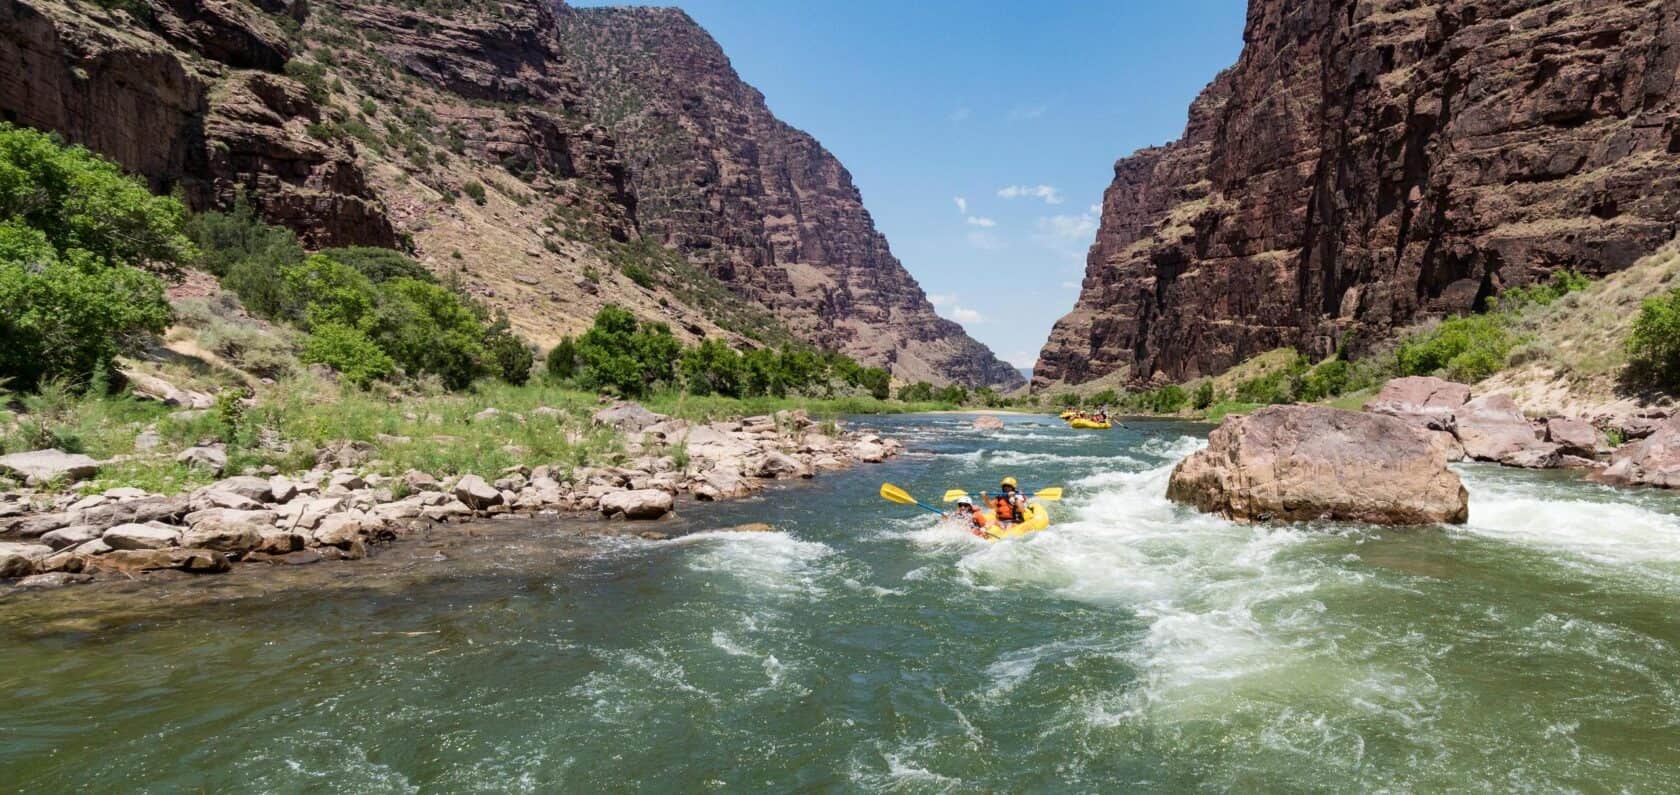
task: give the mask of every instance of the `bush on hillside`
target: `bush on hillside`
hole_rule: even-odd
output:
[[[300,359],[305,362],[323,364],[337,371],[346,382],[363,388],[373,381],[389,377],[395,371],[395,364],[385,352],[359,329],[336,323],[326,323],[314,328],[306,340]]]
[[[499,314],[486,332],[485,345],[496,377],[505,382],[517,386],[525,385],[529,380],[534,363],[534,355],[530,347],[515,335],[505,314]]]
[[[1502,315],[1472,315],[1451,318],[1402,344],[1398,354],[1398,364],[1402,375],[1442,375],[1455,381],[1471,384],[1490,376],[1505,366],[1510,350],[1517,343]]]
[[[64,147],[45,134],[0,123],[0,341],[0,380],[29,391],[50,379],[64,379],[80,387],[102,383],[112,360],[165,328],[171,317],[159,275],[176,275],[181,265],[196,258],[196,250],[180,229],[185,210],[176,199],[152,196],[140,182],[82,147]]]
[[[1192,407],[1198,411],[1207,409],[1218,400],[1211,380],[1205,380],[1196,388],[1192,398]]]
[[[569,380],[575,376],[578,365],[578,354],[576,342],[571,336],[563,337],[550,351],[545,360],[546,373],[549,379],[555,381]]]
[[[378,247],[357,246],[344,248],[331,248],[322,250],[318,253],[357,270],[376,284],[400,278],[405,278],[428,282],[437,282],[436,277],[423,265],[402,252]]]
[[[713,394],[728,397],[740,397],[743,391],[745,376],[745,367],[741,355],[720,340],[708,339],[684,352],[680,366],[685,389],[691,394],[704,396]]]
[[[1680,288],[1663,295],[1648,298],[1644,301],[1627,343],[1629,358],[1629,377],[1635,382],[1672,392],[1680,390]]]
[[[901,386],[898,393],[898,399],[905,402],[931,402],[934,398],[935,389],[930,382],[921,381]]]

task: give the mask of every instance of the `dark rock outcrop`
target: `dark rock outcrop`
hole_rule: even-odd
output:
[[[292,52],[276,22],[254,6],[232,0],[177,0],[150,2],[138,17],[91,3],[58,4],[45,0],[8,0],[0,4],[0,119],[59,133],[71,142],[83,144],[146,178],[158,192],[180,190],[193,207],[226,206],[240,191],[273,222],[286,224],[312,245],[395,245],[395,233],[363,179],[350,144],[318,141],[306,129],[321,118],[321,110],[296,81],[280,73]]]
[[[1136,383],[1158,377],[1179,381],[1213,373],[1274,347],[1293,346],[1317,358],[1345,345],[1355,353],[1418,316],[1468,311],[1500,291],[1567,268],[1594,275],[1621,269],[1675,236],[1680,198],[1680,6],[1670,0],[1374,0],[1250,0],[1243,55],[1194,102],[1183,139],[1118,161],[1078,304],[1055,328],[1034,372],[1036,383],[1081,382],[1122,370]]]
[[[1390,525],[1463,523],[1468,517],[1468,494],[1457,475],[1447,468],[1447,447],[1436,435],[1393,417],[1310,406],[1271,406],[1247,415],[1229,417],[1209,435],[1209,447],[1186,458],[1172,471],[1167,498],[1239,521],[1293,521],[1338,520]]]
[[[801,339],[846,353],[865,363],[889,368],[898,378],[1014,388],[1024,382],[1019,373],[971,338],[955,323],[937,315],[920,287],[892,254],[884,237],[876,229],[847,170],[817,140],[774,117],[760,93],[741,80],[716,42],[686,14],[669,8],[561,9],[562,40],[583,85],[590,114],[611,129],[629,165],[641,232],[677,249],[737,293],[766,308]]]

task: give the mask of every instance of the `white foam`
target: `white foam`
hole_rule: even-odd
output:
[[[1520,545],[1561,552],[1602,565],[1667,564],[1646,568],[1648,572],[1667,572],[1680,582],[1680,516],[1622,495],[1609,495],[1605,501],[1586,499],[1557,499],[1556,484],[1528,481],[1509,482],[1499,475],[1469,468],[1461,472],[1471,495],[1469,521],[1461,531]]]

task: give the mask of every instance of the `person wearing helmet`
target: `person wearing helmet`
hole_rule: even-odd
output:
[[[988,499],[992,507],[994,519],[1000,527],[1005,528],[1024,521],[1026,517],[1026,498],[1017,488],[1017,480],[1011,476],[1003,479],[1001,483],[1001,494],[988,498],[987,492],[982,492],[982,499]]]
[[[977,510],[972,499],[964,495],[956,501],[956,510],[949,516],[958,520],[971,532],[979,536],[985,536],[984,529],[987,523],[986,518],[983,513]]]

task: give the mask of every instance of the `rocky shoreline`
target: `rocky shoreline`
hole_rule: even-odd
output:
[[[251,473],[227,477],[186,494],[164,495],[133,488],[114,488],[95,495],[55,494],[27,488],[0,494],[0,582],[19,589],[45,588],[155,572],[222,573],[239,564],[299,565],[367,557],[370,549],[434,526],[508,514],[554,515],[563,512],[598,512],[610,519],[649,521],[670,515],[683,495],[700,502],[744,497],[776,480],[810,478],[818,472],[883,461],[902,452],[902,444],[867,432],[839,430],[829,435],[802,410],[704,424],[660,415],[633,403],[619,403],[595,413],[594,421],[624,434],[629,462],[613,467],[519,466],[488,475],[470,473],[444,478],[414,470],[397,477],[372,473],[373,446],[349,441],[323,448],[313,469],[297,474]],[[0,457],[0,468],[34,482],[91,477],[98,462],[50,450]],[[205,466],[218,467],[214,448],[193,448]],[[652,526],[640,534],[657,538],[665,535]]]

